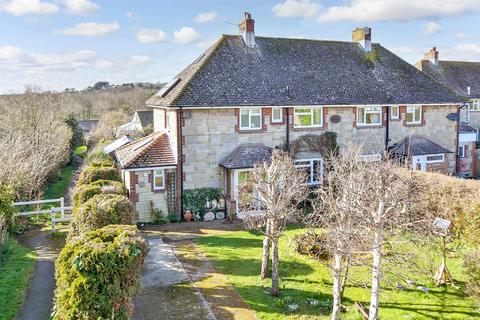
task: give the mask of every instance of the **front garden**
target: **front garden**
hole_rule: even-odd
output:
[[[269,292],[271,279],[260,280],[259,275],[261,263],[263,234],[246,231],[236,231],[198,238],[195,241],[208,258],[213,261],[219,272],[224,274],[248,305],[262,319],[330,319],[332,300],[332,278],[330,269],[326,265],[307,256],[301,255],[294,250],[293,237],[306,231],[302,228],[291,226],[280,240],[280,297],[273,297]],[[428,260],[417,261],[420,267],[424,266],[425,274],[409,272],[399,265],[397,271],[415,283],[409,285],[395,276],[387,276],[382,283],[380,306],[380,319],[475,319],[480,317],[480,305],[464,293],[465,276],[460,255],[449,257],[448,266],[459,289],[448,286],[435,287],[428,275],[428,269],[434,271],[440,266],[439,247],[416,249],[410,246],[407,250],[417,250],[426,257],[433,256],[434,262],[432,266]],[[362,319],[353,302],[361,302],[368,308],[370,293],[369,283],[372,269],[365,267],[356,267],[351,274],[351,281],[345,290],[344,303],[347,312],[342,315],[342,319]],[[423,287],[429,288],[427,293]]]

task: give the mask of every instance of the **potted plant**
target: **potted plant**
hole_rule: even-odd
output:
[[[183,215],[183,217],[184,221],[189,222],[191,222],[193,217],[193,215],[192,211],[190,207],[186,208],[186,209]]]

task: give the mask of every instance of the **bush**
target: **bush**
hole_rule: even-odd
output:
[[[147,250],[147,245],[135,226],[109,226],[86,233],[74,239],[66,244],[55,263],[57,287],[55,291],[53,318],[57,320],[64,319],[129,319],[133,312],[132,299],[139,290],[140,286],[139,280],[143,263]]]
[[[476,298],[480,298],[480,250],[475,250],[477,251],[473,251],[467,252],[464,256],[464,262],[463,266],[465,274],[467,277],[467,282],[465,286],[468,294]]]
[[[98,194],[111,194],[126,195],[126,191],[122,183],[117,181],[107,180],[98,180],[89,184],[81,185],[76,188],[73,193],[72,200],[73,207],[78,207],[94,196]]]
[[[180,221],[180,219],[178,215],[173,213],[168,215],[168,221],[171,223],[179,223]]]
[[[0,184],[0,247],[5,243],[7,239],[8,233],[12,229],[13,225],[14,213],[13,205],[14,199],[14,193],[12,189],[8,186]]]
[[[84,158],[86,156],[87,152],[87,146],[79,146],[74,149],[74,154],[80,157]]]
[[[121,181],[120,173],[117,168],[111,167],[106,167],[102,166],[96,167],[89,166],[82,171],[80,175],[77,183],[77,187],[82,185],[89,184],[96,181],[101,180],[106,180]]]
[[[103,149],[105,147],[106,143],[101,143],[96,146],[87,154],[86,159],[87,163],[91,164],[91,163],[95,162],[112,161],[112,157],[104,152]]]
[[[205,207],[207,197],[211,202],[213,199],[218,200],[223,196],[222,189],[210,187],[200,188],[186,190],[183,192],[184,198],[184,210],[188,210],[191,211],[195,214],[200,214],[201,218],[207,212],[211,210],[206,208]]]
[[[94,196],[86,202],[74,210],[69,237],[69,239],[83,233],[103,227],[112,224],[131,224],[135,210],[127,197],[122,195],[110,194],[100,194]]]
[[[318,234],[311,232],[306,232],[308,233],[301,234],[294,237],[293,242],[295,250],[296,251],[301,254],[310,256],[320,260],[327,260],[332,256],[326,245],[327,241],[324,233]]]

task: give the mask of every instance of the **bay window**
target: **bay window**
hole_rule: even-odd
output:
[[[300,159],[294,161],[294,165],[300,170],[304,170],[306,174],[306,178],[305,185],[316,185],[320,184],[323,174],[323,160],[319,158],[314,159]]]
[[[382,123],[382,112],[381,107],[375,107],[371,106],[373,107],[357,107],[357,125],[363,125],[367,126],[372,125],[381,125]]]
[[[240,109],[240,129],[243,130],[258,130],[262,128],[262,121],[261,108],[247,108],[243,109],[244,108]]]
[[[323,107],[313,107],[311,108],[294,108],[294,127],[297,128],[323,127]]]
[[[164,172],[163,168],[159,170],[154,170],[153,181],[153,189],[156,190],[161,190],[165,189]]]
[[[422,113],[421,106],[408,106],[406,112],[405,116],[405,120],[407,124],[419,124],[421,123],[421,119]]]

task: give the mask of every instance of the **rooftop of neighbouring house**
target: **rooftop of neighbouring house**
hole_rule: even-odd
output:
[[[78,123],[79,126],[84,133],[92,133],[94,129],[98,126],[98,120],[79,120]]]
[[[115,158],[122,168],[126,169],[139,168],[143,168],[174,165],[176,164],[167,134],[165,133],[154,133],[150,135],[126,145],[114,151]]]
[[[459,131],[463,133],[470,133],[478,131],[467,123],[462,121],[459,126]]]
[[[408,63],[379,44],[373,43],[371,51],[365,50],[358,42],[348,42],[254,36],[254,46],[248,46],[241,35],[223,35],[220,39],[180,73],[168,84],[147,101],[147,105],[152,106],[214,107],[218,106],[281,105],[339,105],[372,104],[416,104],[461,103],[465,100],[454,92]]]
[[[141,110],[143,111],[138,111],[136,112],[137,114],[142,127],[143,128],[145,128],[149,126],[153,126],[153,111],[151,110],[145,110],[147,111]]]
[[[392,148],[392,153],[405,156],[429,155],[434,154],[438,154],[453,153],[450,150],[420,135],[412,135],[408,136]]]

